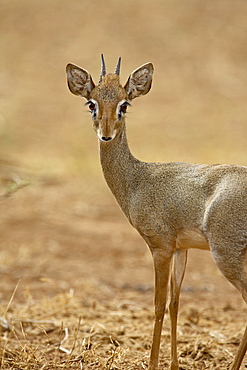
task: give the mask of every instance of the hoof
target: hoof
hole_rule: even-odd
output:
[[[170,368],[170,370],[179,370],[179,366],[178,363],[171,363]]]

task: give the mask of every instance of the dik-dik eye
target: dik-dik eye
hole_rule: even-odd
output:
[[[127,111],[127,107],[130,106],[130,102],[129,104],[127,101],[123,101],[119,103],[118,108],[118,118],[121,119],[122,115],[126,113]]]
[[[126,102],[122,104],[121,103],[120,110],[122,113],[126,113],[127,109],[127,108],[129,104],[130,103]]]
[[[95,119],[96,119],[97,113],[97,102],[92,99],[90,100],[85,104],[88,105],[89,110],[92,115],[92,118]]]
[[[96,102],[92,100],[90,100],[85,104],[88,105],[90,112],[94,112],[92,111],[96,110]]]
[[[88,104],[89,108],[89,110],[92,111],[95,109],[95,104],[93,102],[89,102],[89,106]]]

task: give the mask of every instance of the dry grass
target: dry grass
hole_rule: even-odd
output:
[[[110,303],[95,300],[90,294],[79,302],[72,291],[57,295],[52,298],[34,299],[31,295],[26,293],[25,302],[11,306],[1,321],[2,334],[1,343],[1,369],[8,369],[127,369],[146,369],[150,344],[149,333],[151,329],[152,313],[150,307],[130,299],[130,292],[121,293],[116,301],[112,296]],[[219,310],[212,307],[198,310],[188,306],[183,311],[183,317],[180,322],[179,329],[179,349],[181,369],[214,369],[226,369],[232,359],[240,338],[238,327],[236,336],[236,323],[229,320],[229,311],[233,316],[236,308],[226,305],[221,311],[219,320]],[[168,366],[169,362],[169,344],[162,348],[163,353],[161,363]],[[169,338],[169,327],[165,324],[163,335],[163,342],[167,342]],[[83,315],[78,318],[78,311]]]
[[[98,162],[97,144],[83,101],[75,99],[67,90],[65,76],[65,66],[69,61],[88,69],[97,81],[100,67],[100,53],[104,52],[108,69],[112,71],[119,55],[123,58],[122,75],[123,83],[131,71],[146,62],[151,61],[155,66],[154,84],[149,95],[134,102],[128,117],[128,136],[133,153],[143,160],[172,161],[186,161],[204,163],[220,162],[246,164],[247,110],[246,102],[247,88],[246,58],[247,4],[243,1],[155,1],[128,0],[124,2],[113,0],[80,1],[46,0],[39,2],[28,0],[1,0],[0,37],[0,141],[1,195],[0,304],[1,330],[0,369],[143,369],[147,368],[153,321],[153,272],[151,258],[143,242],[127,223],[114,202],[102,178]],[[240,296],[224,279],[216,269],[209,254],[192,250],[182,293],[179,326],[179,348],[181,369],[228,369],[246,324],[246,308]],[[167,319],[164,325],[161,353],[161,366],[168,368],[170,355],[169,324]]]

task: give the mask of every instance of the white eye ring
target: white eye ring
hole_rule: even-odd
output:
[[[119,102],[117,108],[117,114],[119,119],[119,121],[126,112],[127,108],[127,106],[130,106],[130,103],[128,101],[124,100],[123,100]]]
[[[91,99],[84,105],[88,105],[90,113],[91,113],[93,119],[96,119],[98,111],[98,104],[96,100],[92,99]]]

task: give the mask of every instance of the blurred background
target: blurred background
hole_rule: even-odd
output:
[[[41,2],[29,0],[1,0],[0,5],[0,82],[0,159],[12,162],[36,174],[42,174],[62,178],[87,176],[85,181],[90,181],[91,176],[101,177],[98,164],[97,142],[84,101],[71,95],[66,86],[65,67],[68,61],[89,70],[97,83],[100,71],[100,54],[104,53],[108,71],[114,70],[118,56],[122,56],[121,78],[123,85],[129,74],[137,67],[150,61],[155,65],[155,73],[153,87],[149,95],[133,103],[128,116],[128,135],[132,151],[138,158],[149,161],[186,161],[204,163],[233,163],[246,164],[247,108],[246,102],[247,90],[247,5],[245,1],[159,1],[73,0],[69,2],[61,0],[45,0]]]
[[[123,85],[132,71],[146,62],[152,62],[155,67],[153,87],[148,95],[133,102],[127,117],[128,137],[133,154],[144,161],[182,161],[204,163],[235,163],[247,165],[246,139],[247,135],[247,3],[243,1],[210,0],[204,1],[161,1],[73,0],[69,1],[59,0],[0,0],[0,146],[1,194],[12,193],[28,181],[29,186],[8,197],[1,200],[1,237],[0,270],[6,279],[14,285],[19,277],[33,284],[44,276],[53,277],[65,288],[74,283],[76,267],[82,280],[91,277],[113,281],[121,280],[121,284],[145,281],[152,286],[153,276],[150,257],[144,243],[128,225],[115,203],[104,181],[99,165],[97,140],[83,99],[73,96],[67,88],[65,69],[67,63],[74,63],[89,71],[97,83],[100,72],[100,54],[104,53],[108,71],[114,71],[118,56],[122,57],[121,77]],[[1,279],[2,291],[12,289]],[[202,262],[198,273],[209,267]],[[63,271],[55,264],[62,259]],[[99,252],[103,256],[99,265]]]
[[[81,316],[82,336],[92,331],[96,322],[102,323],[94,342],[112,344],[109,338],[113,333],[139,360],[133,359],[130,369],[143,368],[143,347],[147,361],[152,327],[153,299],[153,273],[151,256],[143,241],[122,215],[104,181],[99,164],[97,139],[84,100],[71,94],[67,87],[65,68],[68,63],[74,63],[89,71],[97,83],[101,69],[100,54],[104,53],[108,71],[114,71],[118,57],[122,56],[121,77],[123,85],[134,68],[151,61],[155,67],[153,86],[148,95],[134,101],[127,116],[127,131],[131,150],[136,157],[145,161],[247,164],[247,2],[243,0],[151,0],[91,0],[0,0],[0,258],[0,314],[12,321],[46,318],[64,323],[73,331],[77,318]],[[191,251],[181,299],[182,312],[179,332],[192,348],[188,353],[194,353],[195,336],[210,343],[225,333],[225,343],[232,343],[233,354],[246,322],[246,309],[240,294],[221,276],[208,252]],[[35,334],[31,323],[27,328],[31,344],[38,340],[46,344],[47,337]],[[169,363],[169,326],[166,320],[164,349]],[[223,369],[230,356],[228,350],[219,360]],[[57,303],[64,292],[69,295],[62,309]],[[8,302],[18,284],[18,288],[10,309]],[[9,349],[19,348],[13,337]],[[225,348],[219,340],[217,356]],[[74,309],[70,303],[73,297],[78,301]],[[53,311],[50,297],[55,298]],[[210,368],[198,364],[198,369]],[[208,351],[210,363],[213,357]]]

